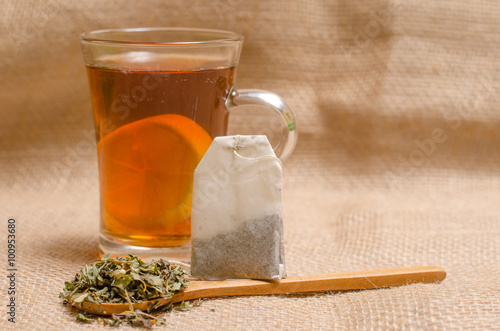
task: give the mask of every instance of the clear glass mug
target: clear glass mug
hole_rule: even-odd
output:
[[[234,86],[235,73],[244,39],[241,35],[228,31],[180,28],[140,28],[130,29],[99,30],[82,34],[80,39],[90,87],[97,143],[99,169],[101,220],[99,245],[100,253],[122,255],[132,253],[145,257],[163,257],[185,261],[190,259],[190,223],[193,171],[215,136],[226,136],[230,109],[242,105],[261,105],[282,115],[283,129],[281,139],[275,149],[282,160],[292,152],[297,139],[294,115],[278,95],[262,90],[237,90]]]

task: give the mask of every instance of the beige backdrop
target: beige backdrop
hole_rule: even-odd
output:
[[[295,153],[284,164],[285,248],[289,275],[293,275],[432,264],[444,267],[449,274],[443,284],[417,284],[391,289],[303,295],[209,299],[191,311],[168,314],[169,327],[220,329],[498,329],[500,324],[500,133],[499,90],[500,4],[496,1],[427,1],[407,0],[381,1],[318,0],[300,1],[159,1],[29,1],[3,0],[0,4],[0,183],[2,256],[0,328],[39,329],[91,329],[99,326],[76,325],[74,312],[61,305],[58,294],[62,287],[83,265],[97,258],[98,190],[96,158],[88,88],[77,36],[84,31],[110,27],[177,26],[206,27],[238,31],[246,37],[237,80],[238,86],[269,89],[282,95],[297,114],[300,137]],[[10,216],[17,219],[17,325],[6,322],[7,287],[6,254],[7,221]],[[240,114],[232,119],[232,133],[260,130],[272,136],[277,129],[268,121]]]

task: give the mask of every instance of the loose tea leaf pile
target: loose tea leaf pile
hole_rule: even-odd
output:
[[[147,263],[132,254],[125,257],[112,258],[108,255],[92,264],[84,267],[71,282],[65,282],[65,287],[60,295],[66,304],[82,303],[85,301],[95,303],[106,303],[129,304],[130,310],[119,314],[113,314],[112,319],[97,318],[98,322],[115,326],[125,321],[134,326],[141,325],[149,327],[153,324],[163,324],[164,320],[138,310],[134,310],[131,304],[161,298],[171,298],[178,291],[184,289],[187,285],[186,270],[162,260]],[[90,322],[95,320],[91,317],[80,313],[76,319],[83,322]],[[150,305],[148,313],[158,306]],[[172,309],[172,305],[168,305],[165,309]]]
[[[148,309],[148,314],[139,310],[131,311],[124,311],[126,312],[112,314],[111,318],[104,318],[82,313],[77,315],[76,320],[83,323],[92,323],[96,321],[97,323],[110,326],[118,326],[123,323],[127,323],[135,327],[145,327],[150,328],[154,325],[158,326],[162,325],[166,322],[164,318],[154,316],[149,313],[151,309]],[[195,306],[201,305],[199,299],[192,304],[184,301],[179,305],[174,308],[173,303],[160,307],[160,311],[166,311],[170,312],[172,310],[186,311],[191,309]]]

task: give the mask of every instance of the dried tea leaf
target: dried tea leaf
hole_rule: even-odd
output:
[[[193,304],[192,306],[188,301],[182,301],[180,305],[174,309],[178,310],[183,311],[191,310],[193,308]]]
[[[72,297],[72,301],[75,302],[79,303],[84,301],[84,299],[90,294],[87,292],[85,293],[78,293],[73,295]]]
[[[130,275],[132,275],[134,280],[138,281],[142,281],[142,277],[141,276],[138,272],[134,271],[135,270],[131,268]]]
[[[79,313],[76,318],[78,320],[76,321],[87,323],[91,323],[95,320],[93,319],[88,317],[83,314]]]
[[[122,275],[121,278],[117,279],[114,280],[116,281],[113,281],[112,286],[125,290],[129,285],[133,280],[134,282],[134,278],[132,275],[128,274],[129,275]]]
[[[181,284],[179,283],[174,283],[170,288],[171,290],[176,291],[180,289],[181,288]]]
[[[76,288],[75,287],[71,282],[67,282],[66,280],[65,285],[65,290],[72,291]]]
[[[184,289],[187,285],[187,272],[178,266],[172,265],[168,262],[162,260],[146,263],[133,254],[123,257],[112,258],[108,255],[90,265],[85,266],[75,277],[72,282],[66,282],[60,296],[65,304],[80,303],[85,301],[97,303],[132,303],[155,299],[172,297],[178,291]],[[149,312],[159,307],[159,302],[148,306],[148,313],[132,309],[120,314],[113,314],[111,318],[94,318],[90,315],[79,314],[76,319],[81,322],[89,323],[95,320],[105,325],[117,326],[124,322],[134,326],[144,326],[149,328],[153,325],[161,325],[166,322],[163,318],[150,315]],[[161,309],[163,311],[172,309],[172,303]]]
[[[146,274],[142,277],[145,282],[153,287],[161,288],[161,285],[162,287],[164,281],[162,277],[150,274]],[[179,283],[178,283],[179,285],[181,284]]]

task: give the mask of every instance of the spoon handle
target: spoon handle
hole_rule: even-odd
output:
[[[430,283],[439,282],[445,279],[446,273],[442,268],[434,266],[422,266],[420,267],[412,267],[337,273],[302,276],[293,276],[285,279],[274,281],[246,280],[216,281],[191,281],[187,288],[168,299],[156,299],[149,302],[133,303],[134,309],[147,310],[150,304],[158,303],[162,305],[172,302],[178,302],[202,298],[226,296],[239,296],[310,292],[369,289],[393,287],[415,283]],[[82,310],[102,315],[109,315],[129,310],[128,304],[115,304],[103,303],[99,304],[85,301],[80,303],[73,303],[74,306]]]
[[[174,302],[203,298],[225,296],[234,296],[257,295],[291,293],[348,290],[384,288],[416,283],[430,283],[439,282],[445,279],[446,273],[444,269],[434,266],[420,266],[418,267],[411,267],[336,273],[290,277],[277,281],[242,280],[222,281],[192,281],[186,289],[173,297]]]

